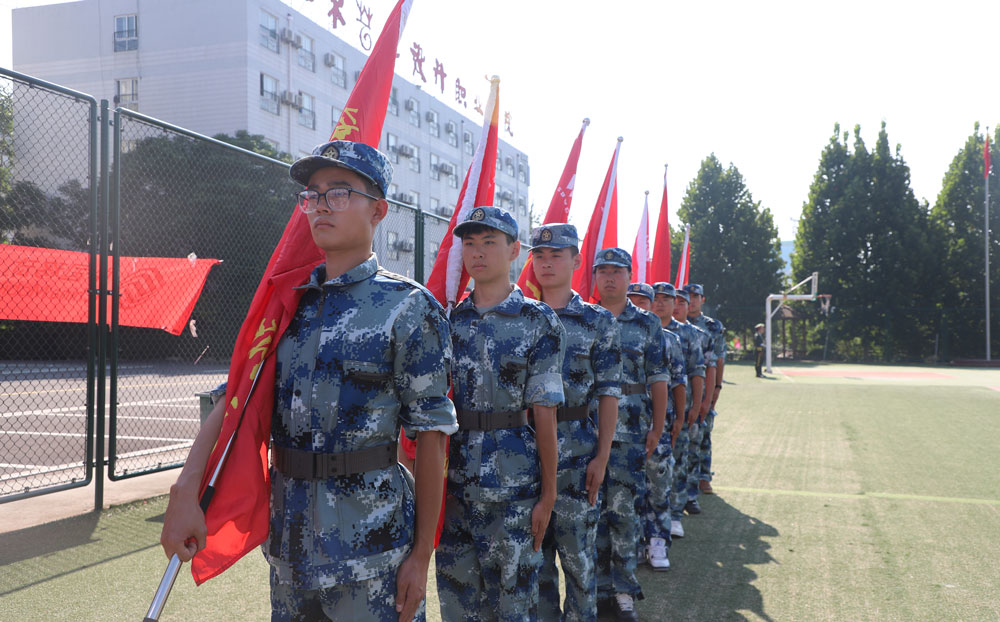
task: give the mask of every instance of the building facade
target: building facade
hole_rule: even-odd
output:
[[[328,140],[367,57],[321,25],[278,0],[83,0],[13,10],[13,69],[209,136],[243,130],[263,136],[280,150],[299,157]],[[452,215],[465,173],[481,135],[482,117],[467,117],[396,74],[393,78],[392,94],[379,147],[391,156],[395,170],[389,197],[445,219]],[[528,241],[530,168],[527,155],[501,140],[497,165],[495,202],[517,216],[523,241]],[[414,277],[414,220],[393,206],[376,251],[386,268]],[[424,266],[432,265],[444,227],[427,227]]]

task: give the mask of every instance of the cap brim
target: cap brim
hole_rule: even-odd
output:
[[[341,161],[322,156],[311,155],[301,158],[292,164],[289,170],[290,178],[303,186],[308,186],[310,177],[317,171],[327,167],[339,168],[353,172],[369,182],[381,191],[385,192],[376,181],[369,176],[353,167],[348,165]]]
[[[472,227],[473,225],[477,225],[495,230],[499,232],[516,238],[516,235],[509,234],[509,232],[494,226],[484,221],[465,221],[456,226],[453,230],[453,235],[460,237],[465,229]]]

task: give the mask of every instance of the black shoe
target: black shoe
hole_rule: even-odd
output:
[[[617,610],[614,597],[603,596],[598,596],[597,601],[597,609],[598,615],[602,615],[607,616],[615,614]]]
[[[696,499],[691,499],[685,504],[684,510],[687,514],[692,515],[696,515],[702,513],[702,511]]]
[[[634,598],[630,595],[618,594],[615,599],[616,619],[621,622],[637,622],[638,620],[634,607]]]

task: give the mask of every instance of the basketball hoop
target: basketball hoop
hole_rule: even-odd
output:
[[[819,299],[821,306],[821,311],[825,316],[829,316],[832,297],[832,295],[828,294],[818,294],[817,297]]]

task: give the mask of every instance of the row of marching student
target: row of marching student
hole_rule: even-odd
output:
[[[160,541],[165,553],[191,563],[197,584],[219,574],[259,545],[270,566],[271,620],[423,620],[432,558],[443,620],[595,620],[600,606],[622,620],[637,619],[635,601],[643,595],[635,573],[640,557],[656,570],[668,567],[667,547],[681,532],[681,512],[696,513],[706,465],[711,408],[719,394],[703,332],[687,323],[684,304],[659,317],[629,301],[632,258],[610,242],[603,216],[599,236],[579,236],[563,214],[532,232],[530,292],[510,283],[509,270],[520,249],[516,220],[492,204],[497,144],[498,80],[493,79],[482,136],[427,287],[382,269],[372,249],[377,226],[385,217],[393,167],[377,147],[390,89],[395,50],[412,0],[398,0],[330,140],[293,164],[289,175],[304,188],[296,194],[296,208],[261,281],[234,348],[228,381],[214,391],[215,403],[171,492]],[[654,293],[638,288],[659,309],[702,293],[657,282]],[[411,471],[396,461],[401,428],[416,450]],[[602,194],[604,214],[614,212],[614,176],[611,169]],[[582,296],[572,290],[574,275],[586,277]],[[559,603],[559,576],[565,577],[567,599]],[[472,293],[461,299],[470,278],[476,279]]]

